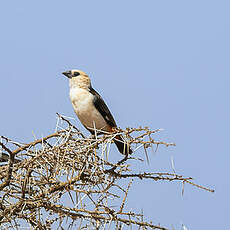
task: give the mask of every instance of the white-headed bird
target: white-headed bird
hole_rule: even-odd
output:
[[[70,97],[74,110],[77,115],[79,119],[86,129],[90,131],[94,136],[96,128],[97,134],[108,133],[112,133],[117,126],[115,121],[112,115],[107,106],[100,95],[92,88],[90,79],[87,74],[82,71],[78,70],[71,70],[62,73],[69,78],[70,93]],[[114,141],[120,153],[127,155],[132,153],[132,151],[128,144],[124,143],[123,139],[120,135],[116,135]]]

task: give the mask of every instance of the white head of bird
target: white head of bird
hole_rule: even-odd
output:
[[[90,79],[86,73],[80,70],[74,69],[72,70],[68,70],[70,71],[63,72],[64,75],[69,78],[69,82],[70,88],[79,87],[77,88],[88,89],[91,87],[91,83]]]

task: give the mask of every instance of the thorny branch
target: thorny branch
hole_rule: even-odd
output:
[[[129,189],[134,178],[143,180],[144,179],[155,181],[161,180],[170,181],[180,181],[211,192],[215,191],[194,183],[191,177],[186,177],[172,173],[145,172],[137,173],[131,166],[130,160],[135,161],[140,160],[134,156],[137,149],[143,148],[145,152],[154,145],[174,146],[174,143],[168,143],[161,141],[156,141],[152,136],[161,130],[151,130],[147,127],[143,128],[128,128],[125,130],[117,129],[116,133],[87,138],[64,116],[58,114],[58,120],[56,132],[43,138],[39,139],[27,144],[22,144],[5,137],[0,137],[0,163],[0,187],[0,226],[6,229],[13,229],[21,227],[28,227],[36,229],[49,229],[54,226],[58,227],[80,229],[124,229],[124,225],[126,227],[137,226],[141,229],[157,229],[166,230],[166,228],[149,222],[145,222],[142,214],[127,211],[126,203]],[[123,135],[133,148],[135,152],[130,156],[121,156],[121,159],[114,163],[109,158],[110,147],[114,137],[118,133]],[[126,181],[126,188],[122,188],[120,181]]]

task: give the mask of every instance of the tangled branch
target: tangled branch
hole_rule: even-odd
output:
[[[198,185],[193,182],[191,177],[186,177],[172,173],[144,172],[139,174],[130,168],[129,160],[134,160],[138,161],[139,159],[129,155],[123,156],[122,159],[116,162],[109,160],[110,147],[116,134],[122,134],[132,147],[135,147],[134,152],[141,147],[146,151],[154,145],[163,145],[167,147],[175,144],[155,140],[152,136],[161,130],[152,131],[148,128],[128,128],[125,130],[117,129],[115,133],[87,138],[66,118],[58,114],[58,122],[56,132],[41,139],[36,140],[30,143],[26,144],[19,143],[2,136],[0,140],[1,159],[0,172],[0,226],[7,229],[21,227],[32,227],[35,229],[49,229],[54,226],[58,227],[80,229],[99,229],[103,228],[112,229],[121,229],[125,226],[130,226],[135,225],[144,229],[148,228],[166,230],[166,228],[143,220],[143,215],[128,211],[125,207],[129,189],[133,178],[151,180],[179,181],[213,192],[211,189]],[[127,180],[127,187],[123,188],[120,183]],[[64,129],[60,124],[65,125]]]

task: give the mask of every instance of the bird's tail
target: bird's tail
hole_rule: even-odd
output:
[[[133,151],[132,150],[128,144],[126,143],[124,143],[124,141],[120,135],[119,135],[114,138],[114,142],[116,145],[120,153],[125,155],[132,154]]]

